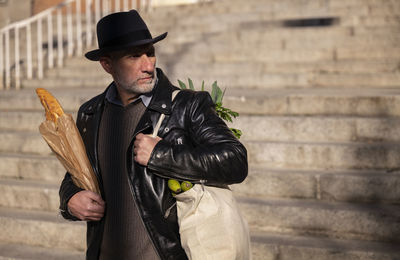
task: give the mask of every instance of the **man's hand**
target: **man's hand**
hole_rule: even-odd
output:
[[[68,203],[68,208],[70,213],[81,220],[88,221],[99,221],[104,215],[105,207],[105,203],[102,199],[100,195],[91,191],[85,190],[77,193],[71,197]]]
[[[139,133],[136,137],[136,139],[134,143],[134,160],[140,164],[146,167],[150,157],[153,150],[156,145],[161,139],[160,137],[153,137],[149,135],[145,135],[141,133]]]

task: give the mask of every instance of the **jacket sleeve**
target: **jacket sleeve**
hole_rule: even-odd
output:
[[[60,200],[60,212],[62,216],[66,219],[73,220],[80,220],[68,212],[68,202],[70,198],[78,192],[82,191],[83,189],[75,185],[72,180],[70,173],[67,172],[61,184],[59,192]]]
[[[178,115],[185,118],[185,131],[195,145],[194,146],[184,145],[175,145],[163,140],[157,143],[151,155],[148,165],[148,169],[154,171],[160,175],[167,178],[175,178],[183,180],[188,180],[197,183],[201,182],[211,185],[227,185],[241,182],[246,178],[248,170],[247,156],[247,152],[245,148],[233,134],[222,119],[216,113],[213,102],[208,92],[195,92],[191,100],[185,102],[184,115]]]

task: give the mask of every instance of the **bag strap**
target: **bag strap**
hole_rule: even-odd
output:
[[[161,114],[159,119],[153,131],[152,136],[152,137],[156,137],[158,133],[158,132],[163,120],[164,120],[165,116],[165,114]],[[171,101],[173,101],[177,95],[180,91],[181,90],[175,90],[174,92],[173,90]]]

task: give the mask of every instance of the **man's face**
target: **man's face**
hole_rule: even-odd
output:
[[[125,51],[111,53],[108,58],[110,63],[109,72],[112,75],[115,82],[120,89],[130,94],[138,95],[151,92],[154,87],[156,79],[155,67],[156,63],[155,50],[152,44],[135,47]]]

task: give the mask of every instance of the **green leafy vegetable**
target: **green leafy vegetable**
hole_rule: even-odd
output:
[[[233,118],[239,117],[239,113],[235,112],[228,108],[223,107],[223,105],[222,101],[225,93],[225,88],[223,92],[218,85],[217,81],[215,81],[212,85],[211,94],[210,94],[213,101],[214,102],[216,111],[219,117],[224,120],[231,123],[233,122]],[[229,128],[238,139],[242,136],[242,131],[238,129],[233,128]],[[190,90],[195,90],[195,88],[193,82],[190,78],[188,78],[188,82]],[[185,83],[180,80],[178,80],[179,85],[181,89],[187,89],[187,87]],[[202,83],[201,90],[204,91],[205,87],[204,82],[203,80]]]

